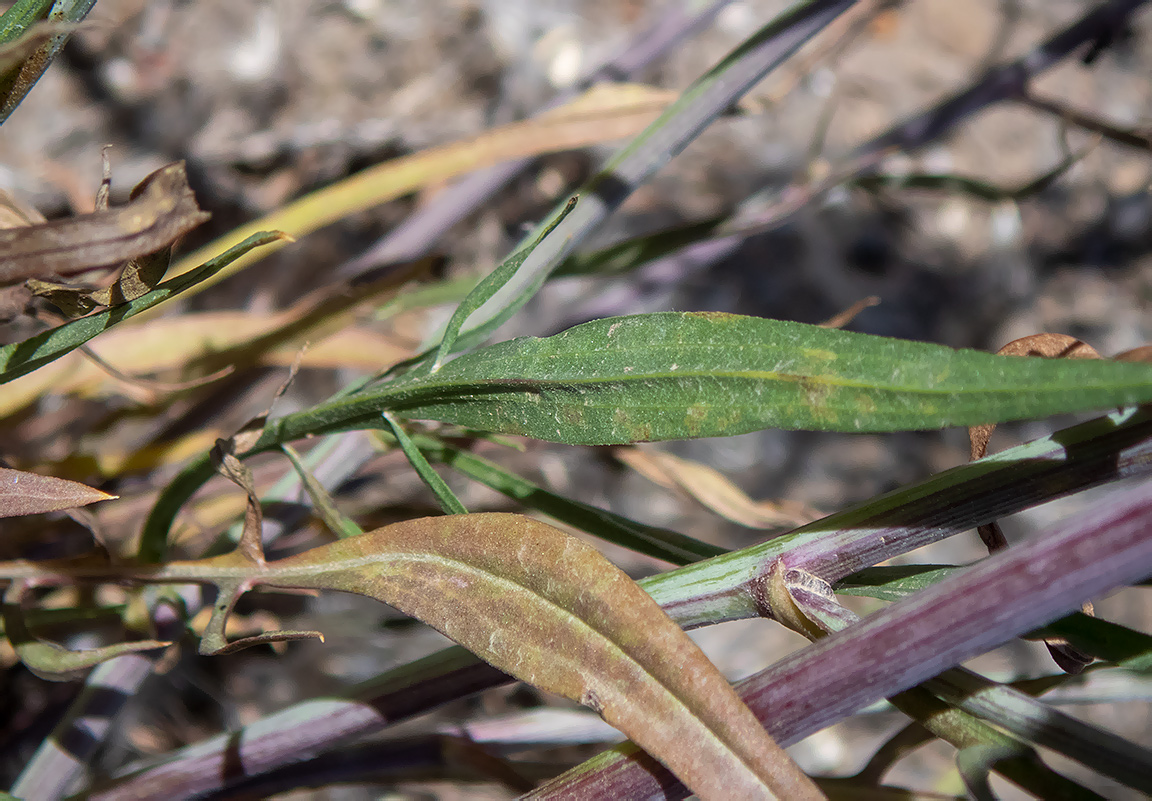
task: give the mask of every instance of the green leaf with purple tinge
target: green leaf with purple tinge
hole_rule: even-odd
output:
[[[693,642],[638,585],[593,548],[545,524],[511,513],[436,517],[404,522],[258,567],[253,565],[247,581],[274,587],[342,590],[379,599],[433,626],[500,669],[543,689],[586,704],[663,762],[697,793],[706,798],[822,797],[816,789],[737,698],[730,685]],[[219,563],[233,565],[236,556],[228,554]]]

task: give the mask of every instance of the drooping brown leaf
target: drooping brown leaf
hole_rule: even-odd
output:
[[[178,162],[156,170],[137,186],[129,203],[124,206],[19,228],[0,230],[0,284],[44,276],[65,276],[122,263],[160,251],[188,232],[208,219],[209,215],[199,209],[188,183],[183,163]]]
[[[220,474],[244,490],[247,500],[244,523],[240,541],[236,549],[222,558],[234,566],[259,571],[267,567],[263,549],[262,512],[251,469],[234,455],[235,438],[218,440],[211,453],[213,462]],[[298,631],[282,630],[270,631],[229,642],[226,633],[227,620],[237,600],[252,584],[240,569],[235,576],[217,582],[219,598],[202,635],[200,650],[203,654],[222,655],[257,644],[275,644],[295,640],[315,638],[323,641],[323,635],[316,631]]]
[[[64,510],[118,497],[76,482],[8,468],[0,468],[0,517],[10,517],[43,513]]]
[[[589,705],[643,748],[666,763],[691,789],[705,799],[820,798],[822,794],[770,737],[703,653],[639,586],[593,548],[543,523],[512,514],[473,514],[407,521],[258,567],[251,561],[245,584],[287,588],[334,589],[373,597],[428,623],[500,669],[543,689]],[[243,557],[236,552],[208,561],[233,569]]]

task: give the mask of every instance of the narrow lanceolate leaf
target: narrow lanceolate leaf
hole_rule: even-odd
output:
[[[46,17],[52,4],[52,0],[16,0],[0,17],[0,43],[5,43],[15,40],[40,21]]]
[[[17,281],[39,276],[70,275],[96,268],[111,266],[159,251],[208,219],[209,215],[200,209],[188,184],[183,162],[166,166],[148,176],[133,192],[133,199],[124,206],[20,228],[0,230],[0,282]]]
[[[878,566],[864,569],[838,582],[835,589],[838,593],[876,598],[885,601],[896,601],[909,596],[934,584],[962,568],[958,566],[944,565],[900,565],[896,566]]]
[[[661,761],[704,798],[821,797],[818,790],[766,733],[703,653],[640,587],[594,549],[543,523],[507,513],[430,518],[405,522],[272,563],[253,581],[270,586],[342,590],[374,597],[432,625],[500,669],[541,688],[587,704]]]
[[[254,248],[285,238],[281,232],[262,232],[252,236],[219,257],[201,265],[198,269],[163,282],[153,290],[122,305],[77,319],[19,342],[0,347],[0,385],[9,382],[38,368],[75,349],[112,326],[155,306],[213,275],[232,261]]]
[[[289,459],[312,503],[315,511],[334,534],[339,537],[347,537],[358,536],[364,533],[356,522],[341,512],[328,490],[312,473],[299,454],[288,445],[283,445],[282,450]]]
[[[76,482],[7,468],[0,468],[0,517],[9,517],[51,512],[74,508],[117,497]]]
[[[20,602],[27,588],[25,583],[17,581],[10,584],[4,593],[0,608],[0,617],[4,624],[4,632],[20,660],[29,670],[40,678],[51,681],[71,679],[78,673],[115,657],[134,652],[153,650],[164,647],[171,643],[152,640],[122,642],[86,650],[72,650],[50,642],[39,640],[27,630]]]
[[[403,379],[282,420],[276,432],[267,431],[261,445],[296,428],[305,433],[309,419],[324,430],[355,426],[377,408],[403,417],[437,420],[490,431],[574,444],[609,444],[738,434],[768,428],[877,432],[978,424],[1152,401],[1152,366],[1142,364],[1067,362],[1004,356],[852,333],[796,323],[716,313],[660,313],[594,321],[545,339],[525,337],[497,344],[450,361],[436,373]]]
[[[678,565],[709,558],[728,552],[721,548],[670,530],[644,524],[550,491],[484,458],[422,435],[417,444],[429,457],[445,464],[530,508],[612,543]]]
[[[54,23],[68,24],[68,30],[57,33],[31,53],[19,67],[11,69],[0,75],[0,125],[6,120],[48,68],[69,38],[69,31],[84,19],[97,0],[54,0],[49,9],[43,0],[30,0],[30,2],[16,2],[0,19],[0,41],[8,41],[8,37],[18,35],[26,29],[27,24],[38,19],[46,12],[46,19]]]
[[[438,371],[446,358],[456,351],[457,338],[461,328],[470,316],[485,303],[514,276],[519,268],[532,252],[563,220],[577,204],[577,197],[571,197],[556,219],[544,227],[543,232],[529,245],[508,258],[474,288],[457,307],[447,325],[431,368],[432,373]],[[503,315],[498,315],[496,319],[503,319]]]
[[[466,514],[467,510],[444,480],[431,466],[427,459],[392,415],[384,413],[383,418],[390,429],[396,441],[414,469],[427,486],[435,494],[445,514]]]

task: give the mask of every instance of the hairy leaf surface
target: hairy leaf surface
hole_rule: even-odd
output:
[[[686,635],[637,584],[591,547],[543,523],[508,513],[440,517],[404,522],[268,564],[258,583],[272,586],[342,590],[376,598],[426,622],[498,667],[536,686],[586,704],[666,764],[701,796],[716,798],[764,798],[770,791],[784,798],[809,798],[815,789],[738,699],[730,685]]]
[[[415,376],[312,411],[329,419],[352,418],[375,405],[405,417],[438,420],[486,430],[574,444],[606,444],[739,434],[766,428],[875,432],[926,429],[1034,417],[1152,400],[1152,366],[1136,364],[1065,362],[1002,356],[822,328],[796,323],[717,313],[662,313],[597,320],[548,338],[518,338],[461,356],[430,376]]]

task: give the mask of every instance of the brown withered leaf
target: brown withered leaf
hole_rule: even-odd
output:
[[[234,598],[227,594],[255,586],[337,590],[371,596],[433,626],[498,668],[536,686],[588,705],[664,763],[704,799],[822,798],[822,794],[766,732],[720,672],[641,587],[590,546],[550,526],[519,515],[494,513],[444,516],[403,522],[280,560],[259,564],[241,550],[195,563],[202,572],[221,568],[217,623],[208,627],[217,639]]]
[[[117,497],[76,482],[13,469],[0,467],[0,517],[10,517],[65,510]]]
[[[24,285],[35,295],[41,297],[57,306],[66,317],[72,319],[86,315],[98,308],[119,305],[143,296],[154,289],[163,277],[169,265],[171,248],[167,247],[158,252],[130,261],[112,285],[101,289],[90,289],[34,279],[28,279]]]
[[[117,265],[161,251],[185,234],[208,219],[208,213],[200,210],[188,184],[183,162],[178,162],[162,168],[151,174],[134,189],[129,203],[123,206],[19,228],[0,230],[0,284],[31,278],[72,275],[99,268]]]
[[[69,318],[81,317],[100,307],[109,307],[132,301],[152,291],[164,276],[170,262],[171,245],[158,251],[129,261],[112,285],[99,289],[93,289],[31,279],[25,282],[25,286],[35,295],[42,297],[55,305]],[[107,145],[102,152],[102,177],[94,205],[96,212],[109,210],[112,177]]]

